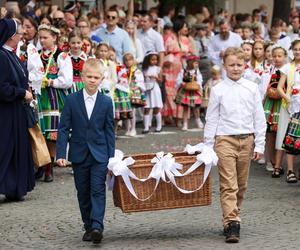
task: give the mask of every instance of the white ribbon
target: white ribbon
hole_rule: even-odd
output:
[[[135,192],[129,177],[130,177],[136,180],[139,180],[139,178],[135,176],[135,175],[128,167],[129,165],[133,165],[136,161],[131,157],[129,157],[123,160],[124,156],[123,152],[119,150],[115,150],[115,155],[114,157],[109,159],[108,168],[115,176],[121,176],[123,179],[126,186],[130,192],[134,197],[138,199],[138,198]]]
[[[165,155],[164,152],[158,152],[154,158],[151,161],[154,165],[148,177],[144,179],[141,179],[135,176],[135,174],[127,167],[135,163],[132,157],[127,158],[123,160],[124,156],[123,152],[119,150],[115,150],[115,157],[109,159],[108,169],[112,171],[115,176],[122,176],[125,184],[130,193],[137,199],[141,201],[144,201],[148,199],[154,194],[161,179],[166,182],[170,182],[181,192],[187,194],[195,192],[201,189],[205,183],[208,177],[211,170],[211,167],[217,165],[218,159],[217,155],[213,150],[202,143],[192,146],[188,144],[185,148],[185,152],[189,154],[194,154],[197,152],[202,152],[197,155],[197,160],[184,174],[178,171],[183,169],[183,166],[175,161],[175,159],[172,154],[169,153]],[[205,165],[204,174],[203,180],[201,184],[197,189],[193,190],[186,190],[179,187],[176,182],[175,177],[182,177],[187,175],[191,173],[203,164]],[[138,181],[144,182],[150,179],[150,178],[154,178],[156,181],[155,187],[152,193],[147,197],[143,199],[138,198],[137,194],[134,190],[131,182],[130,177]]]

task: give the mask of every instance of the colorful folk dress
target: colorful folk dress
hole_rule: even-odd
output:
[[[121,65],[116,66],[117,76],[117,82],[114,94],[115,112],[115,119],[117,120],[121,120],[132,119],[132,109],[131,102],[129,96],[130,88],[129,88],[127,72],[125,67]]]
[[[72,89],[69,91],[72,93],[76,92],[84,88],[84,84],[82,80],[82,72],[84,64],[87,59],[87,57],[85,53],[83,52],[78,56],[72,55],[71,52],[69,54],[71,58],[72,62],[73,72],[73,82]]]
[[[176,104],[191,107],[200,107],[201,103],[202,83],[202,76],[199,70],[189,70],[183,69],[180,73],[177,80],[177,86],[179,87],[177,93],[175,101]],[[193,81],[199,85],[199,90],[192,91],[188,90],[185,89],[183,84],[186,84],[191,82]]]
[[[42,82],[42,86],[40,98],[41,105],[41,109],[43,116],[43,123],[46,140],[52,141],[56,141],[57,137],[57,133],[60,115],[63,108],[65,99],[67,92],[72,86],[73,75],[72,71],[72,63],[70,58],[67,53],[61,51],[56,48],[52,51],[41,51],[41,59],[44,66],[45,71],[44,78]],[[49,79],[53,80],[52,86],[47,86],[47,80]]]
[[[273,99],[275,98],[271,96],[273,95],[268,95],[268,89],[271,88],[275,88],[276,90],[280,77],[281,73],[278,69],[274,69],[267,87],[267,91],[266,96],[264,102],[264,108],[265,116],[267,123],[267,132],[277,132],[281,102],[281,98],[279,99]]]
[[[132,107],[143,107],[146,105],[146,101],[145,94],[144,95],[145,89],[143,73],[135,66],[133,66],[129,69],[127,69],[127,73],[130,90],[129,96],[130,98]]]
[[[291,117],[288,126],[285,137],[283,141],[283,146],[282,146],[286,151],[289,154],[295,155],[299,155],[300,153],[300,67],[298,68],[297,68],[294,74],[294,83],[289,87],[288,85],[287,95],[290,95],[291,102],[290,103],[288,109],[289,112]]]

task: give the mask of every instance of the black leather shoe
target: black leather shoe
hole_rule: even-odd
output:
[[[101,231],[97,229],[93,229],[91,232],[91,238],[93,243],[96,244],[97,244],[101,243],[103,236],[103,235],[102,231]]]
[[[37,180],[42,178],[44,174],[44,168],[43,167],[39,167],[36,173],[35,174],[35,179]]]
[[[224,232],[226,237],[225,242],[228,243],[238,243],[240,238],[240,223],[236,221],[231,221],[228,225],[228,226],[224,228]]]
[[[88,241],[88,242],[92,241],[91,232],[91,230],[86,230],[83,236],[82,241]]]
[[[44,182],[52,182],[53,180],[53,175],[51,174],[49,175],[45,175],[44,180]]]

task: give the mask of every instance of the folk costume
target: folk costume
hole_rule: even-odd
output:
[[[300,67],[295,67],[295,63],[291,63],[291,74],[293,74],[293,82],[288,83],[287,91],[287,95],[289,95],[291,99],[289,106],[288,105],[288,111],[290,115],[290,119],[288,125],[284,140],[283,141],[283,147],[288,154],[296,155],[300,155]],[[287,105],[284,100],[282,105],[287,107]]]
[[[40,100],[41,90],[41,85],[44,74],[44,67],[40,57],[40,55],[36,47],[31,43],[20,42],[20,46],[18,46],[17,51],[16,53],[22,62],[23,62],[27,69],[29,74],[29,84],[36,99]],[[41,103],[42,102],[38,101],[38,105],[39,115],[41,130],[43,131],[45,130],[43,120],[43,115],[41,111],[42,110]]]
[[[202,83],[203,81],[202,76],[199,70],[197,69],[187,70],[189,69],[182,69],[177,79],[177,81],[176,85],[178,89],[175,101],[176,104],[179,105],[187,106],[192,108],[196,107],[200,107],[201,103]],[[199,85],[199,89],[197,90],[187,90],[184,85],[191,82],[195,82]]]
[[[284,146],[283,143],[286,135],[289,122],[290,118],[290,115],[288,110],[288,106],[285,100],[283,98],[280,110],[278,127],[277,131],[276,142],[276,149],[279,150],[284,150]],[[299,65],[296,66],[294,63],[287,63],[289,64],[285,64],[281,69],[280,68],[281,74],[285,74],[287,78],[287,85],[286,90],[287,88],[287,94],[289,94],[290,95],[292,88],[293,83],[299,81],[300,79],[300,74],[296,72],[296,68],[299,68]]]
[[[73,83],[73,75],[72,62],[70,58],[67,53],[61,51],[56,47],[51,50],[43,51],[42,50],[40,55],[44,68],[45,74],[42,82],[42,86],[40,99],[43,117],[43,124],[45,129],[44,133],[47,141],[56,141],[60,114],[64,105],[64,101],[67,94],[67,90],[71,88]],[[53,80],[53,85],[48,87],[46,83],[48,79]]]
[[[129,94],[132,107],[135,108],[140,107],[144,107],[146,104],[146,100],[144,92],[145,92],[144,77],[142,72],[141,72],[135,65],[128,69],[127,68],[127,73],[130,90],[130,94]]]
[[[116,66],[117,76],[117,82],[114,94],[115,112],[115,119],[118,120],[123,120],[132,119],[132,108],[129,94],[130,92],[130,88],[129,86],[127,72],[125,66],[121,65]]]
[[[277,87],[281,74],[279,69],[274,68],[272,72],[266,92],[266,96],[264,100],[264,108],[265,116],[267,123],[267,132],[277,132],[278,124],[279,120],[279,116],[281,104],[281,97],[276,96],[276,94],[274,97],[274,91],[276,92],[277,91]]]
[[[72,62],[73,72],[73,83],[72,87],[70,91],[72,93],[76,92],[84,88],[84,84],[82,81],[82,72],[84,64],[87,59],[87,57],[85,53],[83,52],[81,52],[79,56],[76,56],[69,52],[69,56],[70,56]]]

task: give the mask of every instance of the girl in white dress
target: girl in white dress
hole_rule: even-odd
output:
[[[144,129],[142,133],[146,134],[149,133],[150,117],[150,110],[153,109],[153,114],[156,119],[156,127],[155,132],[160,132],[162,127],[161,108],[163,107],[162,96],[158,81],[159,82],[162,82],[161,70],[159,66],[159,57],[157,52],[151,52],[146,55],[143,62],[142,69],[144,74],[146,94],[146,105],[144,111]]]

